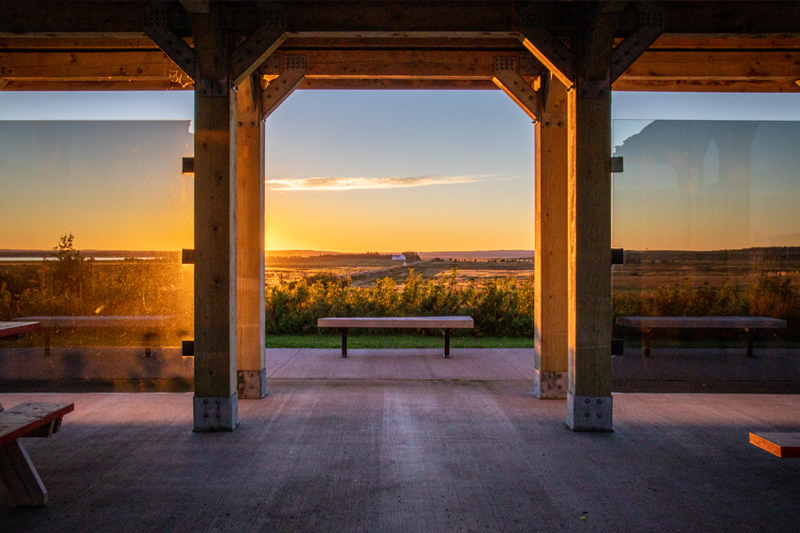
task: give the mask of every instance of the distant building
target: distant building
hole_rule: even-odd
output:
[[[406,256],[401,254],[402,255],[393,255],[391,260],[404,261],[406,260]]]

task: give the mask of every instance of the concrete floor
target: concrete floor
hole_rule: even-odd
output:
[[[0,528],[1,532],[152,531],[331,531],[599,531],[799,531],[800,460],[782,460],[748,444],[748,431],[800,431],[800,395],[618,394],[614,396],[615,433],[578,435],[565,428],[565,401],[532,399],[529,380],[486,380],[271,379],[268,398],[240,402],[241,425],[231,434],[191,433],[191,393],[115,393],[0,394],[0,402],[7,407],[26,401],[74,401],[77,409],[65,418],[63,431],[48,439],[29,439],[25,443],[50,493],[50,505],[43,509],[15,509],[4,489],[0,489]],[[293,357],[281,366],[287,373]]]

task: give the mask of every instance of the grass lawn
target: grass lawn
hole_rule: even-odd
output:
[[[408,335],[366,335],[354,334],[351,330],[348,334],[348,349],[409,348],[442,348],[445,337]],[[341,348],[341,335],[336,335],[266,335],[266,348]],[[519,338],[487,338],[459,337],[451,336],[451,348],[533,348],[533,339]]]

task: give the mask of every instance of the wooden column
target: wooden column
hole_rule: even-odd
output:
[[[257,77],[250,76],[238,86],[237,101],[237,173],[236,212],[237,226],[237,356],[238,392],[239,398],[262,398],[267,395],[265,363],[265,305],[264,218],[265,185],[264,170],[264,129],[261,117],[261,88]]]
[[[535,130],[535,268],[534,276],[535,298],[534,336],[535,353],[534,395],[539,398],[566,398],[568,385],[568,183],[568,137],[567,94],[565,85],[548,74],[549,84],[549,95]]]
[[[194,213],[195,235],[195,370],[194,431],[231,431],[238,423],[238,409],[236,363],[237,334],[236,327],[237,305],[236,254],[236,137],[236,95],[231,89],[228,71],[229,52],[220,24],[220,15],[212,3],[210,13],[191,13],[197,72],[195,80],[195,133],[194,137],[195,203]]]
[[[613,431],[611,384],[611,339],[612,323],[611,290],[611,100],[610,68],[616,18],[615,14],[602,12],[599,6],[587,3],[580,6],[573,48],[575,83],[568,95],[568,226],[568,328],[569,362],[567,406],[567,424],[574,431]]]

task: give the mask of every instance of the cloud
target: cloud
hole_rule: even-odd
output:
[[[273,190],[284,191],[333,191],[367,189],[383,189],[417,187],[436,185],[454,185],[484,181],[494,176],[492,175],[436,176],[429,175],[425,176],[407,177],[316,177],[298,179],[266,180],[266,187]]]

